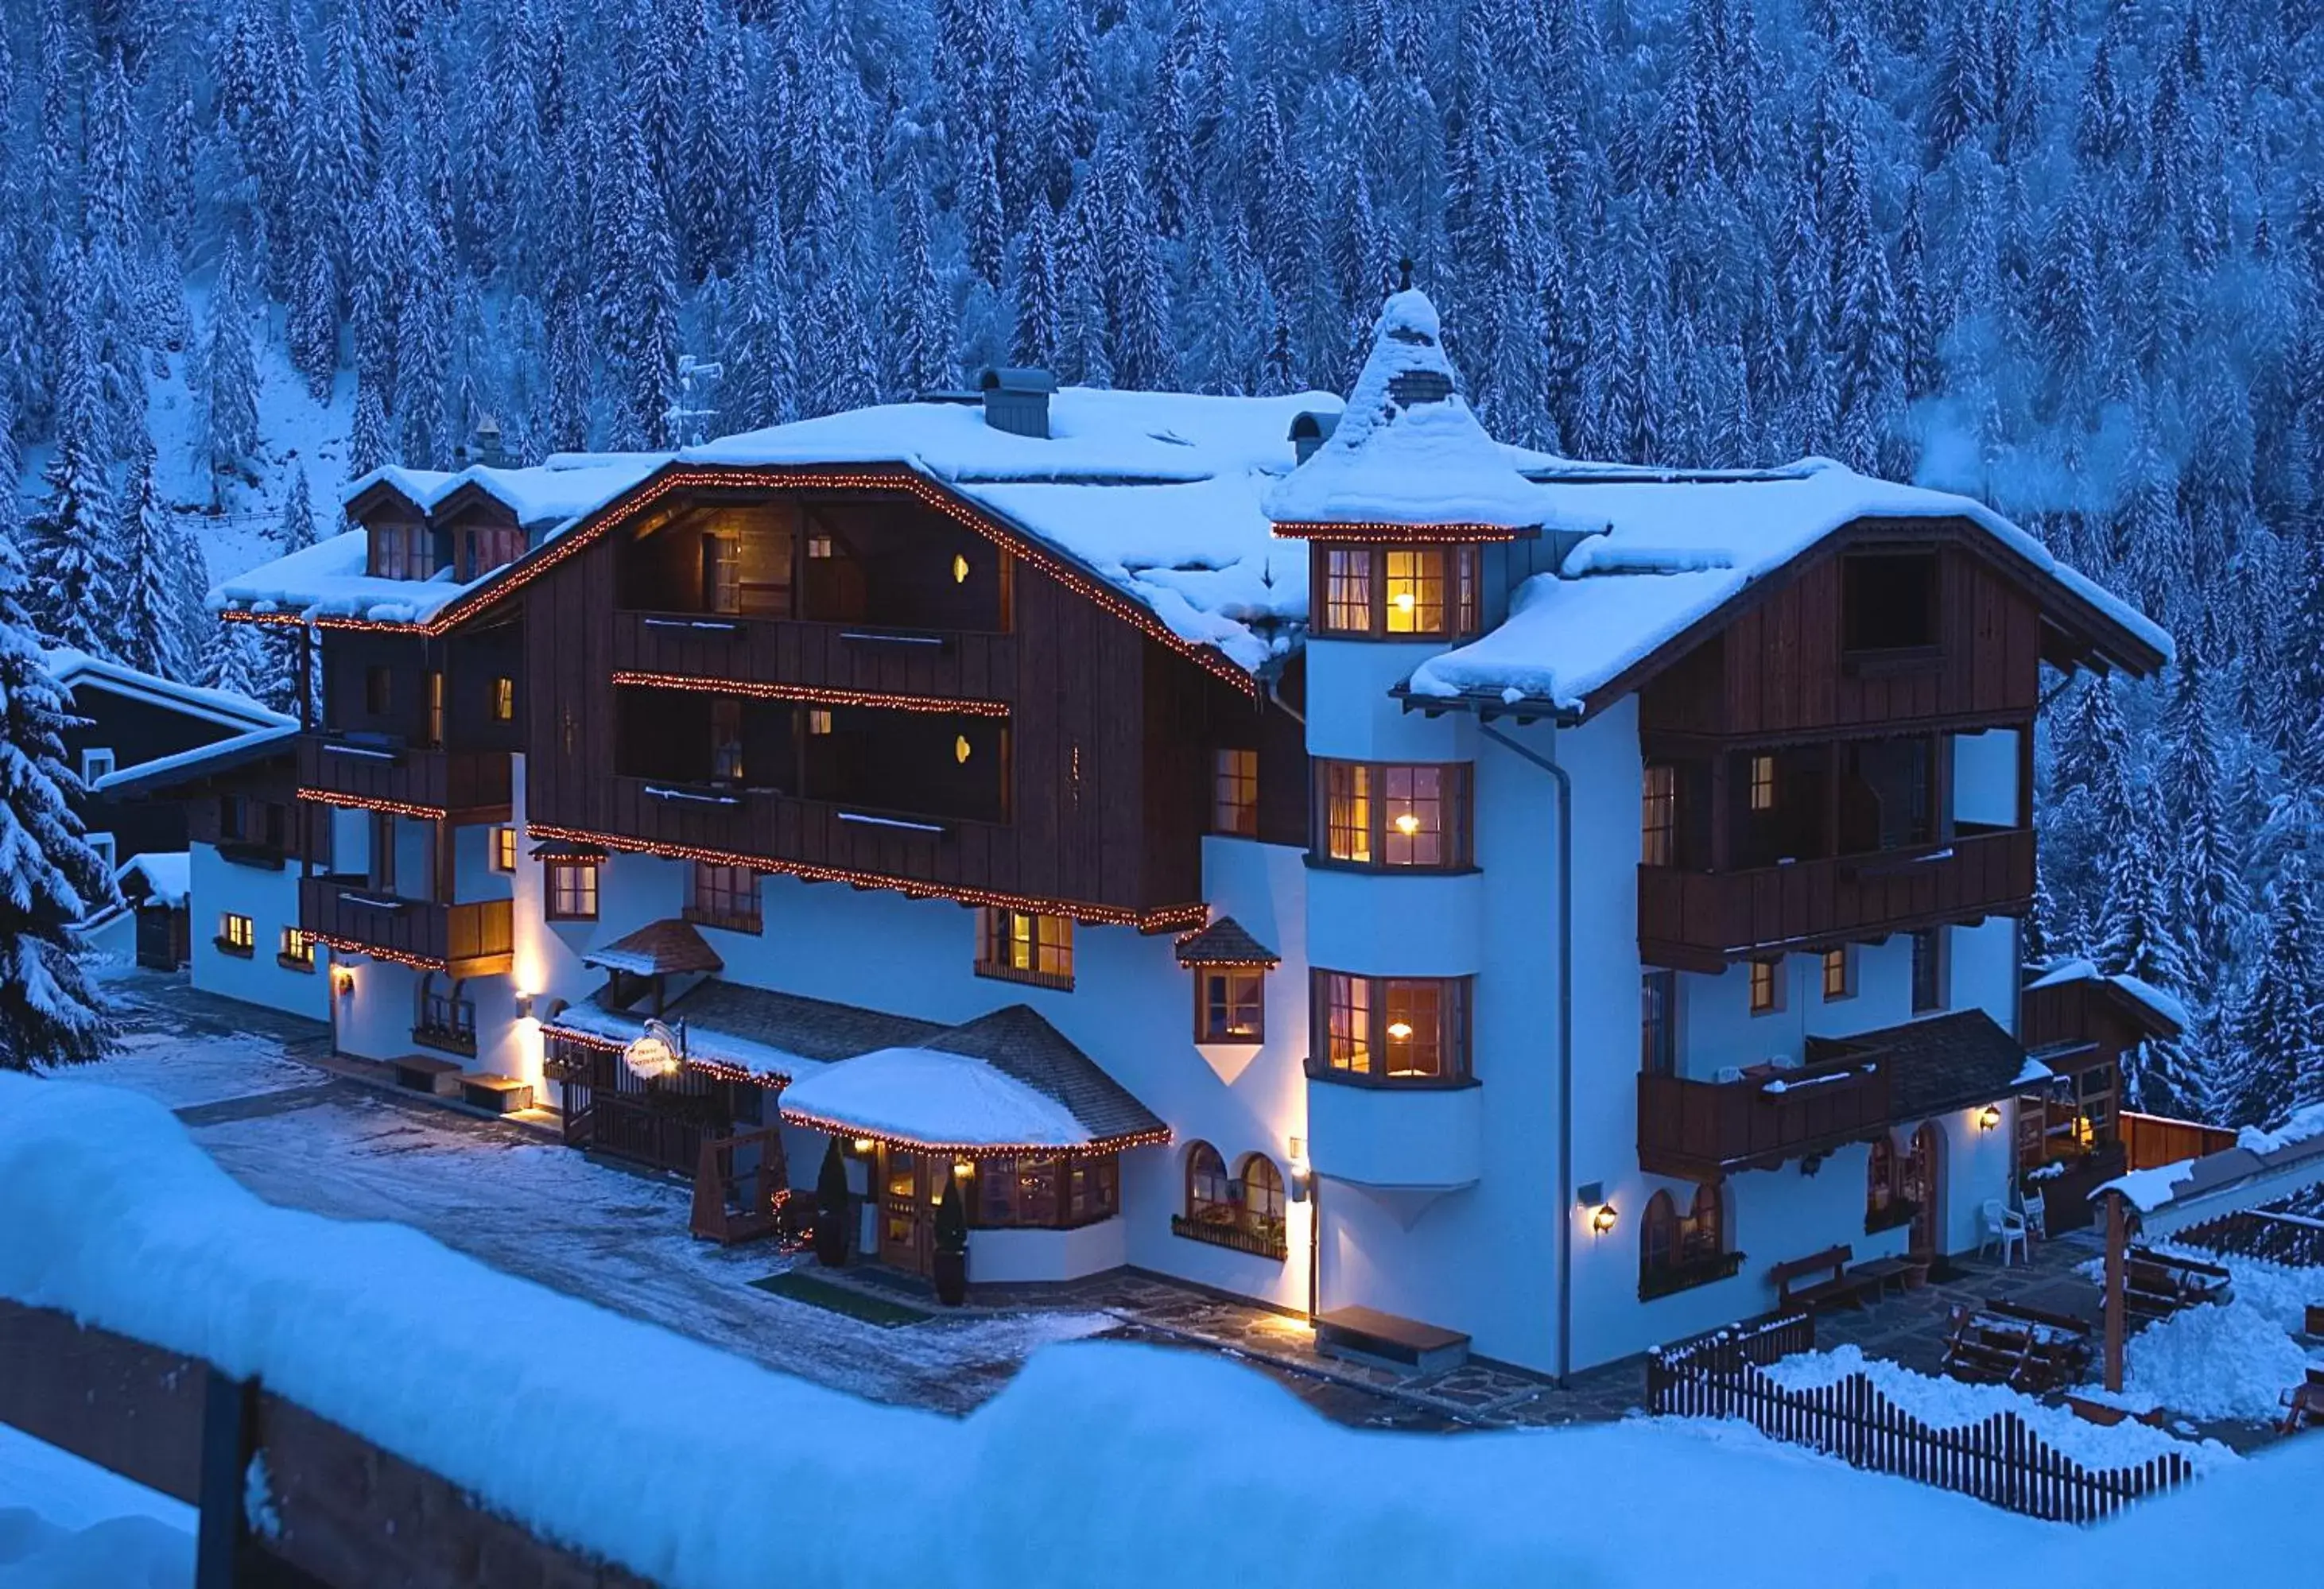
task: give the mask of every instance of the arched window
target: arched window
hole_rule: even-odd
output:
[[[1264,1241],[1281,1240],[1285,1227],[1285,1200],[1283,1179],[1274,1164],[1263,1154],[1254,1153],[1245,1160],[1240,1175],[1243,1227],[1250,1235]]]
[[[1186,1207],[1188,1218],[1201,1224],[1232,1226],[1238,1221],[1233,1189],[1219,1151],[1206,1143],[1197,1142],[1189,1148],[1186,1162]]]
[[[1900,1205],[1896,1156],[1892,1141],[1884,1134],[1872,1142],[1868,1165],[1866,1225],[1868,1233],[1889,1228],[1895,1222],[1894,1212]]]
[[[465,983],[431,972],[423,976],[417,988],[413,1040],[427,1046],[473,1055],[475,1051],[475,1004],[465,994]]]
[[[1737,1272],[1741,1256],[1729,1251],[1720,1186],[1717,1183],[1698,1184],[1683,1216],[1670,1191],[1657,1189],[1647,1204],[1640,1231],[1640,1295],[1645,1300],[1728,1278]]]
[[[1673,1200],[1667,1190],[1656,1190],[1648,1202],[1641,1226],[1641,1278],[1644,1282],[1668,1272],[1674,1264],[1677,1233],[1677,1219]]]

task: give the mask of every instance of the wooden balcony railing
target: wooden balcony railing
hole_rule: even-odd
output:
[[[318,733],[303,736],[300,747],[300,776],[301,786],[362,799],[387,801],[458,813],[497,811],[510,806],[512,758],[507,751],[424,749],[382,740]]]
[[[1012,634],[929,629],[707,614],[621,611],[613,617],[612,664],[616,671],[881,693],[1010,701],[1016,692],[1017,642]]]
[[[300,927],[312,934],[446,970],[456,978],[506,972],[512,960],[512,901],[503,899],[452,905],[404,899],[370,887],[361,877],[325,875],[300,878]]]
[[[2034,889],[2034,838],[2029,830],[2011,829],[1962,834],[1941,843],[1858,856],[1812,859],[1748,870],[1714,873],[1643,866],[1638,869],[1638,928],[1641,956],[1651,964],[1715,973],[1734,960],[1775,949],[1802,949],[1992,914],[2016,914],[2030,906]]]
[[[1720,1082],[1641,1074],[1637,1092],[1638,1156],[1642,1171],[1700,1182],[1745,1168],[1772,1168],[1784,1162],[1826,1153],[1876,1134],[1891,1123],[1891,1085],[1886,1067],[1860,1061],[1849,1061],[1784,1070],[1756,1067],[1738,1081]]]

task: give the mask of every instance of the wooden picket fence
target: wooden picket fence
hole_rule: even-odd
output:
[[[1948,1489],[2014,1511],[2048,1520],[2085,1523],[2108,1518],[2130,1502],[2186,1483],[2195,1471],[2183,1456],[2172,1452],[2131,1467],[2093,1471],[2057,1451],[2013,1413],[2003,1411],[1978,1423],[1947,1428],[1932,1428],[1898,1407],[1861,1373],[1827,1385],[1796,1389],[1781,1386],[1763,1371],[1803,1335],[1812,1346],[1812,1321],[1779,1319],[1767,1326],[1725,1331],[1647,1358],[1646,1408],[1655,1415],[1741,1419],[1769,1437],[1837,1456],[1856,1466]]]
[[[2324,1219],[2315,1212],[2311,1202],[2303,1202],[2299,1212],[2290,1206],[2239,1211],[2174,1236],[2175,1244],[2222,1254],[2255,1257],[2292,1267],[2324,1268]]]

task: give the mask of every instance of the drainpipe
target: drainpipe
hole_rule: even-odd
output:
[[[1557,1243],[1557,1337],[1555,1382],[1563,1389],[1571,1372],[1572,1208],[1574,1190],[1572,1170],[1572,785],[1569,773],[1551,756],[1543,755],[1480,719],[1479,732],[1551,775],[1557,788],[1557,923],[1558,983],[1557,1058],[1559,1128],[1557,1217],[1562,1222]]]

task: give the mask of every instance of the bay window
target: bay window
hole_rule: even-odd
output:
[[[1309,1072],[1321,1079],[1350,1079],[1397,1085],[1456,1084],[1469,1078],[1471,1035],[1468,978],[1386,978],[1320,970],[1313,972],[1311,1029],[1322,1038]]]
[[[1319,759],[1315,760],[1313,831],[1321,841],[1316,859],[1342,865],[1403,869],[1462,869],[1471,864],[1471,792],[1469,765],[1461,763],[1385,764]]]
[[[1453,638],[1475,634],[1480,628],[1479,600],[1479,551],[1475,546],[1427,545],[1402,547],[1317,545],[1313,550],[1312,581],[1323,595],[1314,632],[1321,637]]]

